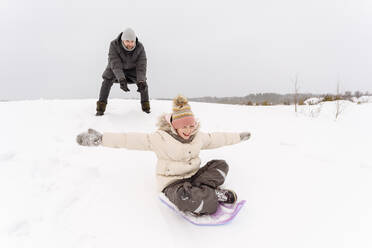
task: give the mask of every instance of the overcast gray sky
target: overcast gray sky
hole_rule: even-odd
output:
[[[372,0],[274,0],[218,1],[214,0],[196,1],[192,0],[184,1],[165,0],[149,1],[136,0],[104,1],[91,0],[85,1],[0,0],[0,99],[73,98],[97,98],[102,80],[101,75],[106,66],[109,42],[127,27],[132,27],[145,47],[148,59],[148,81],[151,98],[170,97],[180,93],[190,97],[205,96],[243,96],[250,93],[267,92],[287,93],[293,91],[293,78],[298,75],[301,92],[324,93],[336,91],[336,83],[340,81],[342,91],[349,90],[372,91]],[[134,87],[127,95],[114,85],[111,97],[138,97]]]

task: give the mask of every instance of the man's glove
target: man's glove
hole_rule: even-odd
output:
[[[240,134],[240,139],[241,141],[245,141],[249,139],[251,137],[251,133],[249,132],[243,132],[241,133]]]
[[[139,81],[138,83],[137,81],[137,85],[138,89],[137,92],[142,92],[146,90],[147,88],[148,87],[146,82],[144,81]]]
[[[88,129],[88,131],[87,132],[79,133],[81,134],[77,135],[76,140],[79,145],[86,146],[97,146],[101,144],[102,142],[102,134],[93,129]]]
[[[127,82],[126,78],[122,78],[119,80],[120,86],[120,87],[123,91],[128,92],[131,90],[127,87],[128,82]]]

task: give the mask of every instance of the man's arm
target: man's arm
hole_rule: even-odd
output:
[[[146,78],[147,60],[146,53],[144,48],[143,48],[139,55],[138,59],[136,63],[136,70],[137,78],[137,82],[146,82]]]
[[[108,57],[109,63],[109,65],[115,76],[118,81],[119,81],[126,78],[124,74],[123,69],[124,68],[120,57],[113,43],[110,44],[110,45]]]

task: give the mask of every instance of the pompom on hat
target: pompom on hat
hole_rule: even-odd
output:
[[[195,119],[193,113],[189,104],[187,98],[181,95],[178,95],[177,97],[173,99],[173,105],[172,120],[171,122],[174,128],[177,129],[187,126],[191,125],[195,125]]]

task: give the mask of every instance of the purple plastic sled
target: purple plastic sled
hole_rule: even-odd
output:
[[[183,218],[187,221],[195,225],[200,226],[216,226],[228,224],[230,222],[235,218],[246,202],[245,200],[240,201],[233,205],[224,204],[220,204],[215,214],[210,215],[196,216],[190,213],[186,213],[178,210],[176,206],[172,203],[169,200],[163,193],[159,197],[160,201],[173,210]]]

